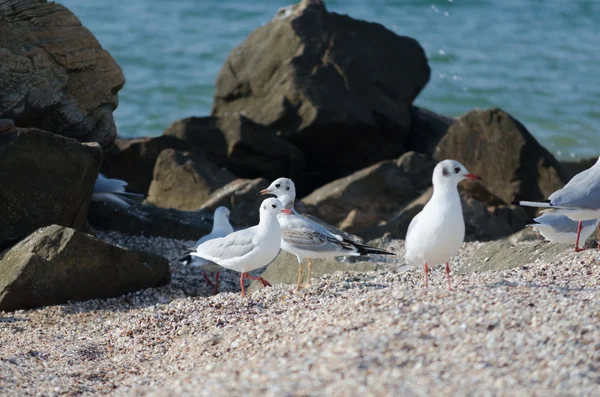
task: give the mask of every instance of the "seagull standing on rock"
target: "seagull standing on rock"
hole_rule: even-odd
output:
[[[206,282],[213,287],[213,292],[214,294],[218,293],[219,285],[219,274],[222,269],[222,267],[213,262],[197,256],[192,256],[190,252],[179,260],[182,264],[200,268],[203,272],[203,276]],[[221,206],[215,209],[213,220],[213,226],[211,232],[201,238],[196,242],[194,250],[203,243],[210,240],[227,236],[233,232],[233,228],[229,221],[230,211],[225,206]],[[215,283],[213,284],[207,275],[207,272],[215,273]]]
[[[296,196],[295,185],[291,179],[285,178],[278,178],[267,188],[258,193],[262,195],[267,194],[274,194],[290,212],[278,215],[278,219],[281,226],[281,249],[296,256],[299,263],[299,271],[296,291],[301,289],[302,273],[302,262],[304,258],[308,258],[308,271],[306,288],[310,285],[312,266],[311,259],[344,256],[358,256],[372,254],[396,255],[390,252],[351,241],[328,230],[323,226],[300,215],[294,208],[295,196]]]
[[[600,218],[600,156],[596,163],[590,168],[581,172],[573,177],[563,188],[556,191],[549,196],[549,202],[518,201],[517,203],[523,206],[546,208],[554,214],[560,214],[565,215],[571,219],[578,222],[577,236],[575,244],[575,252],[582,251],[579,247],[579,241],[584,221],[592,220]]]
[[[241,273],[240,278],[241,296],[245,298],[244,279],[258,280],[263,286],[272,286],[262,277],[249,276],[249,272],[268,265],[276,257],[280,250],[281,230],[277,217],[281,213],[291,213],[291,210],[285,209],[280,201],[274,198],[268,198],[262,202],[259,212],[260,219],[258,225],[242,230],[234,232],[224,237],[209,240],[199,245],[191,255],[213,262],[223,267]]]
[[[406,248],[406,259],[409,264],[415,266],[424,264],[426,288],[428,287],[429,265],[435,265],[446,264],[447,285],[449,291],[453,291],[451,287],[449,260],[458,251],[464,240],[465,228],[461,202],[458,190],[458,183],[465,179],[482,180],[479,176],[469,172],[462,164],[453,160],[444,160],[437,164],[433,172],[432,180],[433,186],[433,195],[421,212],[414,217],[408,228],[405,244]]]

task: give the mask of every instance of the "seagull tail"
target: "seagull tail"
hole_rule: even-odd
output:
[[[187,265],[191,263],[193,260],[193,259],[190,253],[189,253],[179,258],[178,262],[182,264],[183,265]]]
[[[378,254],[381,255],[396,255],[395,253],[381,249],[370,246],[357,243],[352,243],[357,249],[359,254],[362,255]]]

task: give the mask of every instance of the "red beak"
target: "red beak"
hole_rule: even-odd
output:
[[[481,182],[482,178],[481,177],[473,173],[470,173],[463,176],[467,177],[465,178],[476,180],[480,180]]]
[[[285,209],[281,210],[281,213],[284,213],[290,215],[292,214],[292,211],[289,209]]]

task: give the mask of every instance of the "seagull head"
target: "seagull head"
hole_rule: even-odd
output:
[[[291,214],[291,210],[284,208],[283,204],[279,200],[275,198],[266,198],[262,203],[260,209],[260,217],[277,215],[280,213]]]
[[[213,217],[213,221],[215,226],[220,225],[225,225],[229,224],[230,213],[229,209],[223,206],[220,206],[215,209]]]
[[[273,181],[269,187],[260,191],[259,195],[271,194],[277,196],[278,199],[283,196],[287,196],[292,202],[295,200],[296,191],[294,182],[288,178],[279,178]]]
[[[465,179],[482,180],[478,175],[469,172],[462,164],[457,161],[448,159],[437,164],[434,170],[432,181],[434,185],[449,184],[456,186],[461,181]]]

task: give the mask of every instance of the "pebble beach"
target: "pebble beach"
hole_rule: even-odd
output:
[[[398,266],[387,262],[387,269],[367,273],[339,272],[314,280],[310,288],[294,294],[292,285],[279,285],[254,292],[247,300],[240,297],[236,274],[224,272],[221,293],[213,297],[200,272],[177,265],[176,258],[189,241],[127,236],[112,232],[98,236],[129,248],[152,250],[170,259],[174,281],[164,287],[137,292],[116,299],[96,300],[0,314],[0,390],[3,395],[134,395],[145,396],[198,395],[297,396],[322,395],[343,396],[368,395],[585,396],[596,394],[600,384],[600,308],[600,265],[596,249],[575,253],[567,249],[550,263],[539,261],[504,271],[460,274],[460,266],[485,243],[466,243],[452,262],[454,294],[446,290],[443,268],[433,269],[429,291],[423,289],[423,269],[397,271]],[[403,242],[393,241],[390,247],[398,252],[400,265]]]

